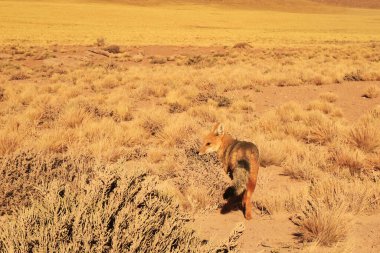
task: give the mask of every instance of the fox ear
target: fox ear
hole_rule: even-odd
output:
[[[224,127],[222,123],[220,123],[215,126],[214,134],[218,136],[220,136],[224,134]]]

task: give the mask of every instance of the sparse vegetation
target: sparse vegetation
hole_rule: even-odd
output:
[[[286,4],[281,1],[241,1],[233,8],[199,5],[151,5],[152,1],[130,5],[123,3],[91,3],[83,2],[55,0],[48,3],[9,1],[0,3],[0,20],[4,26],[0,38],[0,219],[0,252],[31,252],[48,251],[71,252],[110,252],[117,251],[140,252],[238,252],[244,229],[239,223],[229,236],[226,230],[222,241],[216,241],[213,235],[201,236],[191,228],[196,215],[209,215],[224,205],[223,194],[230,182],[214,155],[199,156],[197,152],[202,135],[215,121],[224,122],[228,132],[239,139],[253,141],[259,146],[261,168],[256,192],[253,197],[256,214],[291,217],[301,243],[294,240],[283,247],[296,252],[301,250],[332,251],[357,247],[350,237],[358,218],[380,215],[380,110],[379,104],[380,55],[378,10],[343,9],[305,1],[293,0]],[[242,9],[240,4],[257,8]],[[265,246],[276,253],[277,247]],[[64,17],[57,9],[66,9]],[[356,239],[365,238],[367,230]],[[253,221],[264,218],[254,215]],[[8,16],[20,17],[16,21]],[[270,219],[268,225],[278,221]]]
[[[117,45],[111,45],[104,48],[104,50],[108,52],[113,54],[117,54],[120,53],[120,47]]]
[[[338,99],[337,95],[331,92],[327,92],[320,94],[320,96],[319,96],[321,100],[322,100],[332,103],[336,102],[337,98]]]
[[[96,44],[98,47],[102,47],[105,46],[105,38],[103,37],[99,37],[98,39],[97,37]]]

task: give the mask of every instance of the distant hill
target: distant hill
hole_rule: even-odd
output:
[[[249,6],[254,8],[258,8],[291,9],[299,10],[300,9],[315,9],[327,4],[328,5],[332,5],[344,7],[376,8],[380,8],[380,0],[181,0],[116,0],[108,0],[108,2],[122,2],[142,5],[149,4],[174,3],[188,3],[211,4],[217,4],[237,6]]]
[[[318,2],[328,4],[332,4],[341,6],[352,7],[372,8],[380,8],[380,0],[313,0],[314,2]]]

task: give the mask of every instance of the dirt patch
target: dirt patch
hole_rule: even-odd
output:
[[[378,236],[380,233],[380,215],[373,215],[369,216],[360,216],[355,219],[355,223],[351,232],[350,236],[353,243],[353,248],[352,252],[364,252],[373,253],[380,252],[380,241]]]

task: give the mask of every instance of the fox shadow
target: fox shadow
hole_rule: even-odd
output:
[[[229,213],[233,211],[238,211],[240,210],[244,215],[244,210],[242,205],[242,201],[244,192],[241,194],[237,195],[234,187],[230,186],[225,191],[223,195],[223,199],[228,201],[222,206],[222,207],[220,211],[221,214],[225,214]]]

